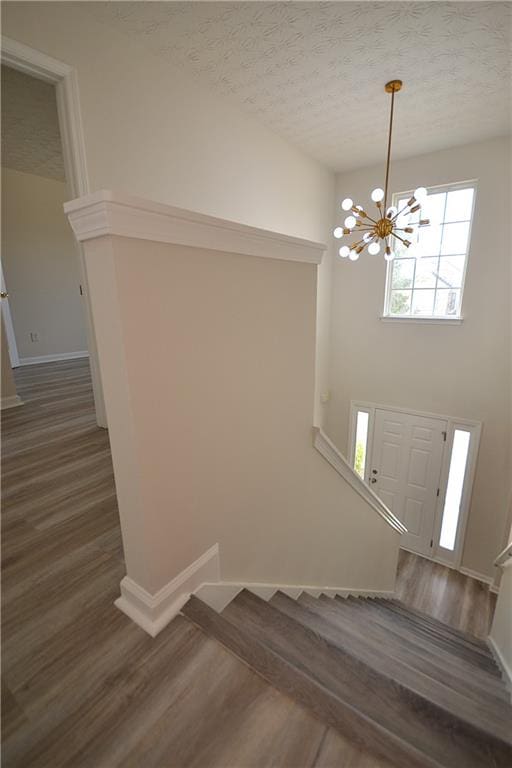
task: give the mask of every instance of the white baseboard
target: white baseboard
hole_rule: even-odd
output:
[[[60,353],[40,356],[20,358],[19,365],[23,366],[53,362],[84,358],[89,357],[89,353],[86,349],[85,351],[80,351],[64,353]]]
[[[150,635],[154,637],[177,615],[191,594],[206,582],[219,582],[220,578],[219,559],[219,546],[215,544],[155,594],[151,594],[127,576],[121,580],[121,596],[115,601],[115,605]]]
[[[10,396],[1,398],[0,403],[0,409],[4,410],[12,408],[23,405],[24,401],[20,397],[19,395],[14,395]]]
[[[502,654],[498,646],[495,642],[492,636],[488,636],[487,643],[493,655],[500,670],[512,702],[512,670]]]
[[[305,592],[314,597],[324,594],[332,599],[336,596],[346,597],[350,596],[376,598],[395,598],[395,591],[365,590],[343,587],[320,587],[305,585],[273,584],[250,582],[219,582],[217,583],[206,583],[201,585],[194,594],[213,609],[220,612],[233,600],[240,591],[246,589],[266,601],[270,600],[276,592],[281,591],[293,599],[297,599],[301,593]]]

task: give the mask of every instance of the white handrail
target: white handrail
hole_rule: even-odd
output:
[[[393,528],[400,534],[407,533],[407,529],[401,522],[381,500],[368,486],[355,471],[336,447],[322,431],[319,427],[313,427],[313,442],[314,446],[320,453],[331,465],[374,510]]]
[[[494,562],[494,566],[501,567],[512,557],[512,542],[510,542],[502,551],[497,557]]]

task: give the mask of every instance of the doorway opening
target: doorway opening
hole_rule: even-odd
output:
[[[22,366],[88,356],[77,247],[63,211],[63,205],[70,196],[66,181],[54,85],[1,64],[2,105],[2,276],[3,287],[2,312],[5,324],[11,363]]]
[[[480,422],[364,402],[352,401],[349,446],[350,461],[355,470],[407,528],[409,532],[402,537],[402,548],[456,568],[460,566],[476,465],[481,428]]]
[[[75,241],[61,207],[66,200],[86,194],[88,188],[76,73],[71,67],[17,42],[2,37],[2,163],[4,216],[3,222],[2,323],[6,335],[11,367],[89,356],[97,424],[106,428],[106,417],[82,251]]]

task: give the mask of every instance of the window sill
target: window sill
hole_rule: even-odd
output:
[[[436,317],[423,317],[401,316],[380,316],[381,321],[391,323],[402,323],[425,324],[433,324],[460,325],[463,321],[463,317],[453,317],[448,318]]]

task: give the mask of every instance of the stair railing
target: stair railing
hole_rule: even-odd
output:
[[[407,529],[403,524],[362,479],[336,447],[319,427],[313,427],[313,442],[314,446],[319,452],[331,465],[376,512],[393,528],[400,534],[407,533]]]
[[[494,565],[498,567],[504,567],[507,563],[512,557],[512,542],[510,542],[502,551],[497,557],[494,562]]]

